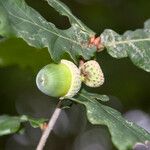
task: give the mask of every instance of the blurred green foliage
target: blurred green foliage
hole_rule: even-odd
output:
[[[1,57],[0,62],[0,66],[2,67],[16,65],[17,63],[18,67],[21,67],[21,69],[26,69],[24,68],[30,67],[33,71],[34,72],[36,71],[43,66],[43,65],[51,62],[50,56],[46,49],[36,49],[27,45],[22,39],[12,38],[10,39],[5,39],[0,42],[0,55]],[[9,56],[8,54],[9,52]]]

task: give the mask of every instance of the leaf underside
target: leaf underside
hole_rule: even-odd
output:
[[[150,133],[149,133],[142,128],[133,123],[128,121],[123,118],[119,112],[114,109],[104,105],[95,100],[89,98],[89,94],[85,92],[81,92],[75,97],[70,99],[78,103],[85,105],[87,111],[87,115],[88,119],[92,124],[101,125],[106,125],[108,128],[110,132],[112,139],[112,141],[116,147],[120,150],[126,150],[131,149],[134,145],[135,143],[139,142],[143,142],[147,140],[150,140]]]
[[[18,37],[23,39],[31,46],[38,48],[44,48],[44,47],[48,48],[48,50],[50,54],[52,59],[57,62],[62,58],[65,53],[69,54],[72,59],[73,59],[75,63],[81,55],[84,59],[89,59],[94,56],[95,50],[96,52],[96,48],[95,46],[91,47],[88,46],[88,42],[91,36],[95,34],[83,24],[75,17],[72,14],[68,7],[62,3],[61,3],[57,0],[47,0],[48,3],[63,15],[65,15],[69,18],[71,26],[69,29],[65,30],[61,30],[59,29],[53,24],[44,19],[37,11],[27,5],[24,0],[12,0],[14,1],[6,0],[1,0],[0,3],[0,35],[9,37],[12,36]]]
[[[101,35],[102,42],[106,48],[109,54],[113,57],[118,58],[129,57],[134,64],[139,67],[148,72],[150,72],[150,20],[147,20],[144,25],[144,28],[142,29],[138,29],[134,31],[128,31],[126,32],[122,35],[120,35],[114,31],[109,29],[104,30],[104,31]]]

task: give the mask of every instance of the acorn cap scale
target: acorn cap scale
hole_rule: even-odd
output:
[[[76,65],[70,61],[64,60],[65,59],[61,60],[61,63],[64,64],[70,69],[72,78],[71,83],[71,85],[67,93],[64,97],[65,98],[73,97],[77,92],[78,94],[79,89],[80,91],[82,80],[81,82],[80,71]]]

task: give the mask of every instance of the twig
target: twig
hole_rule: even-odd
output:
[[[36,149],[37,150],[43,150],[43,149],[50,134],[59,116],[61,112],[60,106],[61,104],[61,99],[58,103],[54,112],[48,123],[47,128],[44,130],[40,140]]]

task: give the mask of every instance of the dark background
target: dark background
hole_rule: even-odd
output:
[[[150,74],[134,66],[128,58],[118,60],[111,57],[105,51],[98,54],[98,59],[105,75],[105,84],[101,87],[91,91],[109,95],[111,99],[108,105],[117,109],[124,114],[130,111],[132,115],[128,115],[128,117],[133,116],[133,120],[138,121],[134,118],[138,118],[137,111],[142,116],[140,122],[144,116],[147,120],[146,124],[150,126],[150,120],[149,116],[150,112]],[[25,114],[37,117],[50,117],[56,105],[57,101],[44,95],[37,90],[35,83],[36,74],[40,67],[50,62],[49,54],[45,48],[43,56],[44,60],[42,64],[40,60],[38,66],[35,62],[35,70],[28,66],[21,68],[17,65],[10,65],[0,68],[0,114],[7,114],[12,115]],[[84,22],[84,23],[98,34],[99,34],[106,28],[112,29],[121,34],[127,30],[133,30],[143,27],[143,22],[149,18],[150,18],[150,0],[61,0],[69,6],[73,13],[75,15]],[[109,150],[114,149],[110,141],[110,136],[106,128],[101,126],[92,126],[86,119],[84,107],[78,105],[74,105],[70,110],[64,110],[58,121],[53,133],[50,137],[45,149],[58,150],[60,149],[65,150]],[[40,136],[40,130],[31,128],[29,124],[25,124],[26,130],[24,135],[14,134],[16,135],[5,136],[0,138],[0,150],[6,149],[7,150],[34,150]],[[65,29],[70,26],[67,18],[61,16],[43,0],[25,0],[28,4],[37,10],[49,21],[54,23],[58,28]],[[28,58],[34,60],[35,58]],[[20,49],[21,52],[22,47]]]

